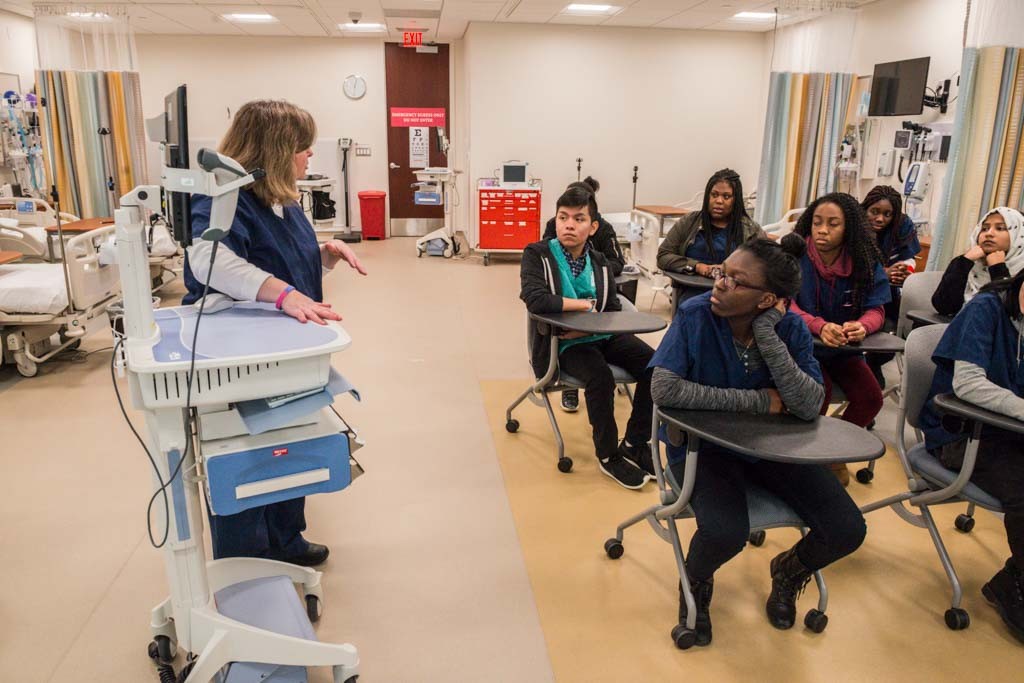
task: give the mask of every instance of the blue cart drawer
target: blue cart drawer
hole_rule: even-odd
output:
[[[214,515],[230,515],[255,507],[319,493],[327,493],[344,489],[351,481],[350,446],[348,434],[339,433],[345,425],[328,411],[324,411],[314,425],[277,430],[258,435],[203,442],[200,449],[205,461],[209,505]]]

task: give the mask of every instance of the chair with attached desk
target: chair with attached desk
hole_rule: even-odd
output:
[[[928,530],[952,589],[952,605],[944,614],[946,625],[953,630],[966,629],[970,622],[968,613],[961,607],[962,587],[930,510],[935,505],[966,502],[999,513],[1003,511],[999,501],[971,482],[982,428],[987,425],[1024,434],[1024,423],[974,406],[948,394],[935,397],[936,408],[945,414],[944,419],[957,423],[958,431],[969,434],[963,465],[959,472],[947,468],[920,443],[905,452],[901,448],[899,455],[908,483],[908,491],[861,507],[863,513],[889,507],[908,523]],[[931,357],[946,329],[947,325],[931,325],[911,331],[907,339],[897,440],[902,443],[906,424],[916,429],[920,426],[919,417],[929,393],[935,368]],[[958,530],[969,533],[975,522],[971,516],[960,514],[955,523]],[[908,510],[905,504],[918,508],[918,515]]]
[[[904,348],[904,340],[894,335],[882,332],[877,332],[868,336],[861,342],[829,350],[833,353],[869,353],[873,352],[882,353],[892,353],[898,356],[902,355]],[[831,413],[834,417],[842,414],[847,404],[847,400],[838,384],[833,383],[831,402],[840,404],[838,408]],[[857,470],[855,477],[859,483],[867,484],[873,481],[875,460],[871,460],[866,467]],[[820,352],[830,348],[817,336],[814,340],[815,356]],[[883,396],[895,394],[896,390],[883,393]]]
[[[665,322],[657,317],[637,312],[635,306],[619,294],[622,312],[589,313],[527,314],[527,343],[528,359],[532,358],[534,334],[539,325],[547,328],[545,335],[551,346],[548,366],[543,377],[535,380],[506,410],[506,430],[510,433],[517,433],[521,424],[511,414],[528,397],[534,404],[545,408],[556,440],[558,457],[557,466],[560,472],[569,473],[573,466],[573,460],[565,455],[564,441],[547,394],[572,389],[585,389],[583,382],[561,371],[558,362],[558,330],[572,330],[590,333],[641,333],[658,331],[666,326]],[[636,379],[621,368],[610,365],[616,384],[624,388],[631,401],[632,396],[627,385],[636,384]]]
[[[660,499],[659,503],[640,512],[619,525],[615,536],[605,541],[605,552],[612,559],[620,559],[624,552],[623,538],[625,529],[646,520],[658,536],[672,545],[685,601],[688,609],[686,623],[677,624],[672,630],[671,637],[679,649],[688,649],[695,644],[696,607],[685,567],[685,558],[676,521],[694,517],[689,502],[695,486],[698,452],[701,440],[750,456],[775,461],[813,465],[871,460],[884,454],[884,445],[876,436],[849,423],[831,417],[821,417],[810,423],[788,415],[758,415],[730,412],[667,409],[655,406],[652,428],[651,446]],[[806,533],[804,521],[779,498],[759,487],[749,487],[747,497],[752,545],[763,543],[765,529],[795,527]],[[659,433],[662,425],[672,425],[686,434],[686,456],[683,482],[676,481],[671,469],[662,463]],[[828,594],[821,571],[813,573],[819,593],[818,605],[806,613],[804,623],[809,630],[820,634],[826,627]]]
[[[943,271],[928,271],[912,274],[905,280],[901,288],[901,298],[896,333],[901,338],[906,339],[916,323],[920,324],[925,317],[932,317],[933,322],[949,322],[949,320],[937,313],[931,303],[932,296],[940,283],[943,275]]]
[[[714,285],[715,279],[692,274],[667,271],[661,273],[672,282],[672,291],[670,297],[671,307],[673,315],[681,302],[710,290]]]

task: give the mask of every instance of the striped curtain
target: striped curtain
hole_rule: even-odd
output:
[[[37,80],[48,184],[56,185],[61,198],[61,209],[85,218],[111,216],[119,198],[144,179],[146,170],[144,126],[138,73],[122,71],[49,71],[37,71]],[[110,133],[100,134],[102,128]]]
[[[1007,206],[1024,210],[1024,54],[1021,48],[990,46],[964,48],[959,95],[960,104],[956,114],[947,177],[933,233],[928,269],[942,269],[955,256],[967,248],[971,231],[984,213],[994,206]]]
[[[836,181],[834,165],[846,126],[847,109],[855,84],[855,76],[850,73],[811,73],[773,72],[771,76],[755,214],[755,220],[763,225],[776,221],[788,210],[805,206],[818,196],[833,191]]]

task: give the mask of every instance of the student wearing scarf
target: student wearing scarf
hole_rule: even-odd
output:
[[[1024,216],[1017,210],[1007,207],[997,207],[990,210],[972,231],[970,239],[971,248],[962,255],[953,259],[946,268],[943,277],[932,298],[933,307],[941,314],[953,316],[988,283],[1010,278],[1024,270]]]

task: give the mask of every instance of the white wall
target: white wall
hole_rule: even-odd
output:
[[[37,63],[34,23],[30,18],[0,10],[0,72],[19,74],[22,90],[26,92],[31,89],[35,81],[34,73]]]
[[[383,41],[375,39],[318,39],[312,38],[167,36],[139,35],[137,39],[144,113],[147,118],[161,113],[165,95],[184,82],[189,88],[189,132],[193,143],[216,143],[227,129],[230,113],[249,100],[264,98],[286,99],[308,110],[318,123],[318,138],[309,172],[340,178],[340,159],[336,146],[339,137],[352,137],[358,144],[372,147],[371,157],[349,157],[352,224],[360,225],[357,192],[364,189],[387,189],[387,139]],[[367,95],[354,102],[343,95],[342,84],[348,74],[360,74],[367,80]],[[155,148],[147,151],[151,176],[159,166],[159,155]],[[343,221],[342,194],[335,192],[339,221]]]
[[[956,77],[961,67],[963,29],[967,0],[881,0],[862,8],[857,24],[853,57],[855,73],[870,77],[874,64],[928,56],[931,60],[929,72],[929,86],[933,87],[945,78],[951,78],[953,89],[950,99],[957,97]],[[875,120],[880,124],[879,137],[883,149],[891,148],[894,135],[905,119],[926,124],[936,122],[953,122],[958,102],[954,102],[943,115],[936,109],[925,109],[921,116],[881,117]],[[934,207],[938,207],[947,168],[945,164],[932,164],[932,186],[929,199],[929,214],[934,221]],[[862,193],[874,185],[887,183],[898,187],[898,180],[895,176],[862,182]]]
[[[676,203],[702,190],[711,172],[728,165],[740,172],[749,191],[756,188],[767,91],[763,38],[760,34],[546,25],[490,24],[473,23],[466,33],[463,52],[469,115],[469,167],[472,243],[476,245],[476,179],[491,174],[503,160],[520,159],[529,162],[530,174],[544,181],[544,216],[553,215],[555,201],[566,185],[576,179],[576,157],[583,157],[583,175],[592,175],[603,184],[598,197],[602,213],[628,211],[632,205],[632,166],[639,165],[638,203]]]

